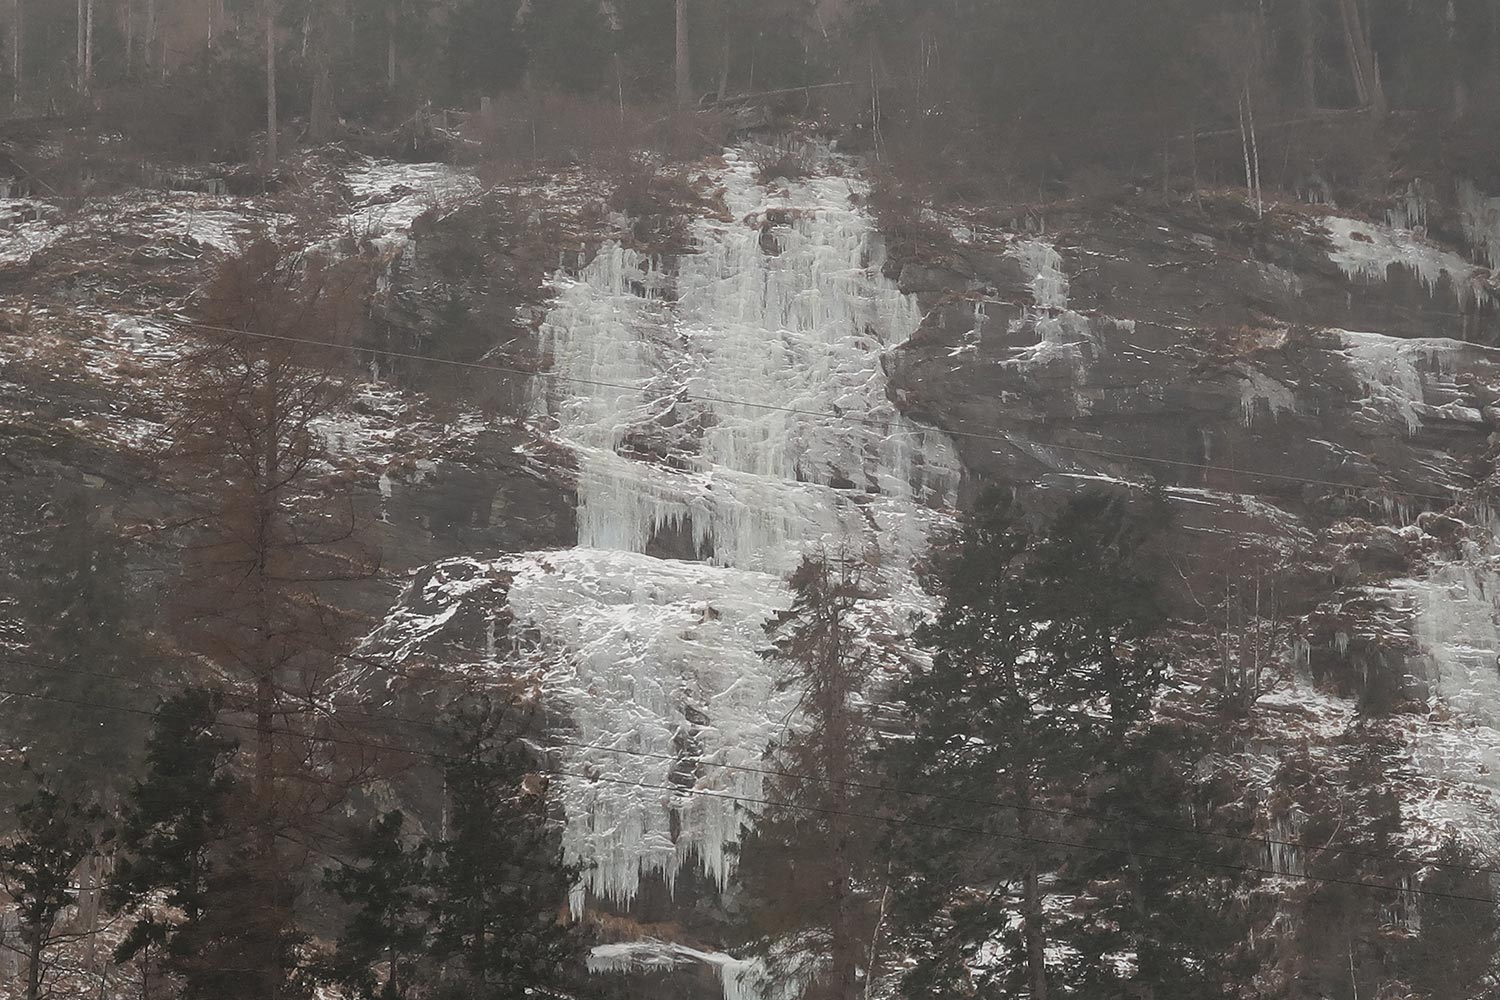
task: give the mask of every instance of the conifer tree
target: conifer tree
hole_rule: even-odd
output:
[[[1241,786],[1228,776],[1204,779],[1193,774],[1195,763],[1211,758],[1209,740],[1179,723],[1158,722],[1128,736],[1112,766],[1095,777],[1088,804],[1086,842],[1098,850],[1078,852],[1072,874],[1090,902],[1077,913],[1070,931],[1080,976],[1095,993],[1163,1000],[1223,1000],[1240,995],[1241,986],[1256,973],[1256,958],[1250,943],[1255,920],[1264,915],[1248,903],[1252,874],[1239,870],[1260,860],[1247,856],[1245,839],[1253,833]],[[1134,961],[1125,965],[1112,958],[1132,954]]]
[[[801,710],[774,757],[777,769],[791,776],[771,779],[767,799],[782,804],[768,807],[744,842],[739,873],[762,936],[759,946],[768,979],[798,984],[801,997],[853,1000],[860,995],[869,967],[871,938],[877,918],[870,889],[880,829],[851,815],[862,812],[859,771],[870,750],[872,730],[864,696],[879,662],[873,649],[859,634],[859,602],[872,596],[862,584],[858,568],[848,559],[806,558],[791,578],[794,604],[765,624],[773,643],[768,655],[787,669],[781,684],[800,693]]]
[[[50,951],[60,940],[59,921],[65,910],[78,900],[74,870],[96,851],[105,836],[101,831],[103,812],[96,806],[86,806],[74,797],[61,795],[49,780],[33,771],[33,795],[16,809],[18,830],[13,840],[0,849],[0,881],[16,912],[27,966],[26,1000],[40,1000]]]
[[[182,967],[198,948],[202,920],[215,903],[217,853],[223,850],[234,778],[229,769],[237,743],[214,732],[224,704],[220,692],[191,689],[162,701],[154,716],[146,750],[147,773],[129,792],[121,828],[119,857],[111,903],[135,919],[116,951],[116,961],[125,962],[141,955],[149,963],[152,948],[163,955],[167,968]]]
[[[900,872],[899,913],[917,962],[905,979],[909,996],[943,996],[961,983],[981,992],[1007,992],[1045,1000],[1061,973],[1048,956],[1054,921],[1044,898],[1068,859],[1056,835],[1057,813],[1085,803],[1091,778],[1117,755],[1121,736],[1146,716],[1166,665],[1154,639],[1162,621],[1145,564],[1145,545],[1161,518],[1161,504],[1152,497],[1139,513],[1122,497],[1091,493],[1072,499],[1044,532],[1033,531],[1015,501],[995,493],[985,497],[964,525],[957,554],[942,577],[944,603],[936,620],[918,632],[920,641],[933,651],[933,662],[910,673],[899,694],[910,714],[912,738],[897,742],[887,757],[902,787],[942,788],[944,797],[915,801],[919,825],[902,826],[893,846]],[[977,805],[1001,801],[1006,808]]]
[[[1481,853],[1451,834],[1442,842],[1432,863],[1411,886],[1431,895],[1411,897],[1416,910],[1414,934],[1407,939],[1400,955],[1402,967],[1415,995],[1429,998],[1490,996],[1500,983],[1500,912],[1495,905],[1478,901],[1493,896],[1493,878],[1481,868],[1493,867]]]
[[[26,735],[26,751],[34,766],[58,779],[62,788],[92,788],[106,805],[120,792],[133,768],[144,732],[143,718],[151,703],[139,681],[150,675],[152,662],[139,623],[144,614],[129,576],[128,549],[101,522],[101,515],[86,492],[61,490],[45,511],[26,594],[24,625],[29,642],[28,661],[15,663],[17,676],[9,682],[34,696],[15,700],[4,708],[5,730]]]
[[[399,810],[385,813],[357,838],[351,860],[325,873],[325,884],[341,901],[352,908],[339,938],[331,970],[334,979],[362,1000],[403,1000],[412,995],[415,965],[426,952],[428,934],[423,912],[424,902],[426,845],[408,843],[404,834],[405,817]],[[374,967],[381,962],[386,967],[383,979],[376,976]]]
[[[562,921],[560,911],[581,869],[563,862],[557,832],[548,820],[546,796],[529,793],[525,778],[536,769],[520,737],[502,734],[503,716],[487,698],[457,711],[452,727],[457,740],[444,771],[447,800],[446,834],[432,844],[431,955],[449,968],[448,988],[453,995],[483,1000],[504,1000],[563,983],[580,958],[578,931]]]

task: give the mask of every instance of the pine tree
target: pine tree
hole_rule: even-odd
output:
[[[800,693],[801,710],[774,758],[776,769],[795,776],[770,780],[767,799],[788,805],[768,807],[744,842],[739,876],[762,936],[759,947],[768,978],[784,983],[797,983],[804,999],[855,1000],[862,992],[878,908],[870,890],[880,829],[850,816],[863,810],[858,771],[869,753],[873,734],[864,696],[880,661],[859,631],[859,603],[871,597],[850,559],[807,558],[792,576],[793,605],[765,624],[773,643],[769,655],[787,668],[782,685]]]
[[[167,967],[179,966],[200,947],[199,931],[206,912],[215,905],[216,852],[223,852],[234,780],[229,768],[238,744],[213,732],[223,708],[223,696],[218,693],[194,688],[164,700],[155,713],[147,745],[147,774],[131,788],[122,820],[119,857],[111,903],[135,919],[116,951],[116,961],[125,962],[141,955],[149,963],[152,948],[165,955]]]
[[[411,993],[415,964],[427,951],[428,933],[423,914],[426,867],[426,845],[409,845],[404,835],[405,816],[398,810],[383,814],[357,838],[352,860],[326,872],[324,885],[352,910],[340,935],[332,965],[332,978],[363,1000],[405,1000]],[[383,980],[376,976],[375,966],[381,962],[386,966]]]
[[[49,780],[33,771],[33,795],[15,810],[19,828],[13,840],[0,849],[0,881],[17,914],[27,965],[26,1000],[38,1000],[43,995],[44,977],[49,951],[60,942],[59,920],[65,910],[79,899],[74,876],[79,865],[94,853],[105,836],[101,831],[103,812],[96,806],[85,806],[76,799],[61,795]]]
[[[431,953],[436,961],[450,965],[452,995],[484,1000],[509,1000],[537,988],[558,986],[580,961],[580,945],[576,930],[560,920],[560,910],[581,869],[563,862],[556,829],[548,820],[546,797],[528,792],[525,780],[535,767],[519,737],[501,735],[502,714],[486,699],[458,711],[452,727],[458,738],[444,771],[447,800],[447,834],[432,844]]]
[[[1479,901],[1494,896],[1492,876],[1478,869],[1493,866],[1481,853],[1450,834],[1439,847],[1433,862],[1411,885],[1430,895],[1411,898],[1419,916],[1411,921],[1417,928],[1400,952],[1400,965],[1417,996],[1434,998],[1492,996],[1500,976],[1500,912],[1495,905]]]
[[[92,788],[107,805],[132,771],[144,732],[143,715],[151,703],[140,682],[150,676],[153,662],[139,624],[144,612],[130,582],[127,548],[105,526],[86,492],[61,491],[45,512],[46,518],[38,532],[39,547],[31,555],[24,623],[29,644],[28,661],[16,663],[17,675],[10,683],[32,695],[5,706],[6,730],[26,737],[26,752],[36,768],[58,779],[61,788]]]
[[[1070,930],[1080,973],[1098,995],[1139,997],[1143,1000],[1223,1000],[1240,995],[1241,986],[1258,971],[1250,942],[1257,913],[1247,889],[1254,875],[1238,870],[1262,861],[1247,855],[1244,839],[1253,834],[1241,784],[1228,775],[1209,780],[1193,774],[1197,763],[1211,758],[1209,741],[1189,727],[1164,721],[1128,735],[1113,763],[1097,780],[1088,803],[1086,842],[1098,852],[1079,852],[1072,871],[1089,902],[1076,917]],[[1110,956],[1133,955],[1134,961],[1124,967]]]
[[[905,980],[909,996],[937,996],[957,988],[1020,993],[1044,1000],[1062,972],[1047,957],[1054,922],[1044,900],[1049,885],[1065,874],[1066,852],[1057,845],[1057,814],[1085,803],[1090,781],[1117,755],[1120,737],[1146,716],[1165,667],[1154,636],[1162,621],[1145,567],[1145,545],[1161,518],[1161,504],[1153,498],[1137,513],[1123,497],[1087,493],[1070,501],[1045,532],[1032,532],[1016,503],[991,493],[966,520],[957,554],[943,575],[944,604],[936,620],[919,631],[919,640],[933,651],[933,662],[910,673],[899,694],[910,714],[912,738],[896,743],[887,758],[901,786],[942,789],[945,796],[917,804],[917,818],[930,825],[900,827],[892,858],[900,871],[897,913],[917,962]],[[1007,808],[971,805],[999,801]],[[990,957],[973,969],[980,953]]]

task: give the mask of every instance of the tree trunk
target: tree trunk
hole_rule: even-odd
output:
[[[692,101],[692,87],[688,27],[687,0],[675,0],[675,88],[678,107],[688,107]]]
[[[1377,61],[1358,4],[1358,0],[1340,0],[1340,10],[1344,28],[1346,47],[1357,97],[1362,107],[1366,107],[1378,114],[1384,114],[1387,109]]]
[[[133,0],[123,0],[122,10],[124,39],[125,76],[129,79],[134,77],[135,59],[135,31],[134,4]]]
[[[27,987],[26,1000],[40,1000],[42,989],[42,955],[45,936],[42,926],[34,926],[29,929]]]
[[[267,111],[267,157],[269,165],[274,168],[279,159],[278,139],[277,82],[275,36],[275,0],[265,0],[266,91]]]
[[[76,5],[75,30],[75,89],[80,93],[84,92],[85,30],[85,0],[77,0]]]
[[[265,997],[274,1000],[279,996],[281,983],[280,958],[276,943],[282,920],[275,861],[276,809],[274,726],[278,704],[273,629],[271,563],[277,515],[277,490],[281,480],[282,463],[278,430],[282,414],[278,412],[279,384],[273,362],[269,383],[260,388],[263,394],[260,432],[265,439],[256,446],[262,452],[253,488],[255,534],[251,555],[255,606],[254,661],[256,673],[255,710],[255,757],[254,778],[257,817],[256,845],[264,898],[257,902],[267,908],[268,920],[261,943],[267,952],[261,957]],[[273,24],[268,3],[267,27]],[[268,71],[274,81],[274,61]]]
[[[334,115],[332,79],[332,52],[336,18],[334,12],[325,6],[316,16],[313,28],[315,51],[309,121],[309,134],[313,140],[319,142],[326,141],[331,134]]]
[[[326,51],[322,49],[319,54],[313,77],[309,123],[309,132],[312,139],[319,142],[326,141],[331,134],[333,117],[331,71]]]
[[[388,90],[394,91],[397,81],[397,12],[395,0],[390,0],[387,9],[387,30],[388,34],[386,75]]]
[[[857,937],[858,933],[851,845],[849,783],[852,778],[851,754],[852,730],[849,703],[853,681],[846,670],[841,640],[844,623],[841,619],[845,610],[836,597],[829,629],[831,642],[823,668],[826,676],[823,681],[825,704],[819,707],[824,719],[825,745],[823,749],[830,789],[829,821],[832,847],[831,872],[833,907],[830,947],[830,996],[835,1000],[858,1000],[857,976],[862,949]]]
[[[1300,0],[1298,7],[1299,22],[1298,31],[1302,41],[1300,65],[1300,81],[1302,104],[1307,111],[1317,110],[1317,85],[1316,87],[1318,28],[1314,0]]]
[[[95,0],[86,0],[84,63],[84,93],[91,93],[93,78],[95,6]]]
[[[731,26],[726,18],[723,46],[719,78],[717,90],[717,100],[722,102],[727,95],[729,85],[732,60],[733,47]]]
[[[1040,876],[1038,864],[1034,858],[1028,858],[1023,874],[1022,927],[1026,949],[1027,977],[1029,989],[1029,1000],[1047,1000],[1046,947],[1046,933],[1040,886]],[[1023,839],[1031,836],[1031,787],[1025,776],[1018,774],[1013,785],[1017,806],[1018,831]]]
[[[13,103],[18,103],[22,92],[23,44],[25,28],[22,0],[12,0],[12,11],[11,66],[13,86]]]
[[[148,73],[156,67],[157,60],[156,45],[156,39],[158,31],[157,6],[158,0],[147,0],[146,13],[146,21],[143,42],[144,65]]]

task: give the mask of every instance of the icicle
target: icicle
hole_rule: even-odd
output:
[[[590,893],[624,904],[636,897],[643,873],[662,878],[670,889],[685,864],[697,867],[722,887],[732,870],[732,846],[754,814],[734,799],[760,797],[755,773],[707,767],[685,779],[672,757],[749,763],[757,759],[796,702],[775,688],[775,667],[759,656],[763,622],[789,599],[781,578],[817,546],[879,553],[894,614],[925,602],[910,570],[957,488],[958,463],[950,442],[902,417],[890,400],[880,354],[919,329],[920,307],[882,273],[881,244],[850,178],[817,177],[770,192],[756,183],[754,166],[731,151],[715,177],[733,221],[699,220],[693,227],[695,249],[669,266],[629,248],[609,243],[573,278],[559,272],[540,340],[558,379],[537,380],[536,406],[555,440],[577,457],[578,549],[519,559],[509,597],[516,619],[548,637],[539,655],[549,699],[572,721],[579,744],[627,745],[647,758],[563,748],[567,771],[611,777],[611,783],[569,779],[563,788],[566,851],[592,865],[572,901],[577,912]],[[1055,263],[1041,278],[1043,295],[1066,296],[1066,278]],[[762,221],[774,224],[779,252],[769,255],[762,246]],[[684,562],[655,557],[666,548]]]

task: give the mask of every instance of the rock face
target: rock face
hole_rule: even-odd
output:
[[[1347,779],[1349,750],[1376,739],[1393,748],[1383,780],[1399,790],[1405,837],[1430,845],[1453,831],[1487,849],[1494,846],[1500,636],[1493,509],[1500,326],[1488,272],[1408,231],[1285,208],[1259,222],[1228,201],[1167,210],[1138,200],[1060,212],[1047,219],[1049,235],[991,231],[959,218],[942,276],[906,263],[901,285],[920,296],[927,320],[885,360],[894,392],[908,413],[950,432],[970,490],[989,484],[1019,489],[1037,504],[1090,483],[1125,489],[1156,483],[1174,503],[1175,594],[1193,681],[1166,696],[1162,710],[1192,714],[1243,697],[1232,741],[1245,748],[1226,762],[1271,833],[1297,829],[1306,802],[1277,759],[1295,749],[1334,784]],[[1298,872],[1302,859],[1272,853],[1260,862],[1279,872]]]
[[[761,627],[787,600],[781,580],[812,550],[867,560],[879,577],[887,630],[895,632],[901,612],[926,607],[912,570],[954,500],[959,471],[949,442],[903,417],[892,403],[879,358],[920,324],[915,301],[883,276],[874,224],[851,204],[855,183],[833,175],[778,189],[756,181],[753,164],[732,153],[705,173],[726,211],[692,224],[696,252],[665,262],[609,242],[575,276],[560,276],[539,334],[545,369],[538,377],[531,417],[538,432],[577,465],[577,548],[508,559],[510,612],[547,691],[573,727],[575,742],[560,746],[569,849],[594,865],[574,901],[629,905],[646,875],[673,883],[684,866],[696,866],[723,890],[741,825],[762,795],[760,774],[734,768],[759,761],[797,698],[778,688],[775,668],[760,656]]]
[[[791,182],[760,177],[749,151],[735,151],[691,171],[700,204],[672,227],[674,253],[651,255],[630,219],[610,218],[586,177],[549,178],[486,192],[439,166],[344,164],[330,182],[356,203],[305,233],[309,245],[368,255],[378,275],[368,362],[349,411],[321,427],[333,459],[359,484],[388,572],[348,596],[379,619],[363,651],[395,667],[418,662],[525,683],[546,707],[570,853],[592,865],[572,905],[611,914],[620,938],[594,956],[599,973],[635,973],[663,995],[746,992],[720,936],[734,909],[733,850],[763,791],[757,766],[796,705],[761,652],[763,622],[789,600],[782,578],[809,552],[861,561],[877,594],[865,610],[871,641],[910,657],[910,621],[933,608],[920,579],[931,541],[983,487],[1008,487],[1039,508],[1078,488],[1162,489],[1174,508],[1172,600],[1188,662],[1161,711],[1190,715],[1234,704],[1230,749],[1195,766],[1231,774],[1269,833],[1295,840],[1305,791],[1283,772],[1292,747],[1337,784],[1353,743],[1380,735],[1410,843],[1433,843],[1454,823],[1465,836],[1492,837],[1500,770],[1499,563],[1492,511],[1500,411],[1500,307],[1485,270],[1409,231],[1284,205],[1260,220],[1230,195],[1165,206],[1142,196],[1061,206],[1024,226],[998,224],[981,208],[933,220],[943,235],[928,252],[890,257],[854,166],[825,157],[812,176]],[[0,284],[10,324],[0,341],[0,529],[25,535],[59,483],[88,492],[124,531],[163,521],[174,503],[148,464],[182,331],[168,311],[283,205],[185,194],[151,205],[96,206],[92,225],[62,222],[45,203],[14,202],[0,246]],[[1464,187],[1458,208],[1472,249],[1489,254],[1490,200]],[[1258,861],[1289,873],[1303,862],[1284,849]],[[160,570],[170,556],[154,549],[135,558]],[[0,600],[19,587],[12,564]]]
[[[1467,831],[1493,830],[1492,768],[1499,750],[1493,545],[1487,503],[1500,395],[1499,319],[1484,271],[1406,231],[1289,208],[1258,221],[1230,197],[1169,209],[1138,201],[1058,211],[1042,235],[951,219],[952,243],[928,259],[888,260],[857,181],[832,175],[767,186],[736,155],[703,170],[727,210],[691,224],[692,253],[659,259],[607,240],[586,264],[556,278],[533,345],[540,375],[513,415],[571,477],[578,511],[561,548],[443,565],[443,581],[414,585],[384,631],[386,642],[431,641],[465,628],[480,661],[524,663],[557,713],[569,850],[596,865],[573,904],[641,914],[641,898],[692,874],[691,897],[733,906],[732,848],[761,791],[753,767],[788,708],[758,651],[758,624],[786,599],[779,579],[805,551],[844,550],[874,565],[883,592],[876,620],[890,636],[931,605],[915,575],[932,533],[983,486],[1011,487],[1042,507],[1076,488],[1162,488],[1174,506],[1175,597],[1190,661],[1162,710],[1190,714],[1238,698],[1238,752],[1212,764],[1235,774],[1271,834],[1294,840],[1301,808],[1281,777],[1278,748],[1297,747],[1337,780],[1353,734],[1376,727],[1398,747],[1408,835],[1432,842],[1454,821]],[[714,925],[677,912],[707,950],[642,943],[643,965],[601,951],[600,970],[698,970],[672,980],[685,985],[730,961],[711,948]],[[1249,615],[1250,579],[1276,613]],[[1261,862],[1290,873],[1304,862],[1284,851]]]
[[[786,600],[779,579],[805,551],[845,551],[873,565],[883,591],[875,621],[892,637],[932,604],[915,577],[931,534],[982,487],[1011,487],[1040,507],[1077,488],[1163,489],[1175,508],[1173,593],[1190,662],[1162,710],[1190,714],[1235,701],[1238,751],[1211,764],[1232,774],[1272,835],[1294,840],[1301,810],[1278,761],[1293,746],[1338,781],[1350,744],[1374,727],[1400,748],[1404,814],[1412,840],[1434,842],[1452,822],[1488,837],[1499,734],[1488,708],[1499,695],[1493,543],[1487,503],[1500,398],[1500,319],[1485,271],[1407,231],[1287,207],[1258,220],[1231,197],[1166,208],[1138,199],[1058,210],[1041,231],[1017,232],[962,216],[944,220],[952,241],[925,259],[887,259],[856,179],[830,175],[764,185],[737,154],[703,171],[727,210],[691,224],[691,253],[657,259],[607,240],[582,267],[558,277],[535,343],[541,372],[518,419],[576,470],[576,547],[508,556],[483,568],[509,581],[507,592],[481,590],[477,605],[509,622],[516,652],[559,711],[569,849],[596,865],[573,904],[630,912],[642,890],[696,871],[733,906],[732,847],[760,792],[753,767],[787,709],[757,652],[757,623]],[[717,965],[666,947],[649,972]],[[476,601],[461,585],[441,590],[461,618]],[[1258,862],[1289,873],[1304,862],[1284,851]]]

